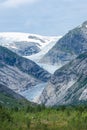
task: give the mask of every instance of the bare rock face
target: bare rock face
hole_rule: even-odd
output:
[[[42,58],[40,62],[44,63],[48,63],[54,65],[59,65],[63,66],[65,64],[69,62],[78,56],[78,55],[87,51],[87,21],[85,22],[80,26],[79,26],[74,29],[70,31],[60,39],[48,53]]]
[[[22,91],[28,89],[30,87],[32,87],[40,83],[47,82],[50,78],[51,77],[50,73],[49,73],[37,65],[37,64],[30,60],[24,58],[20,56],[19,56],[6,48],[0,46],[0,83],[1,83],[12,89],[16,92]]]
[[[27,100],[22,96],[17,93],[16,93],[11,89],[1,83],[0,84],[0,106],[5,106],[7,108],[18,108],[19,109],[24,107],[25,106],[30,106],[28,105],[32,106],[33,104],[33,106],[37,105],[33,103],[28,101],[29,100]]]
[[[46,105],[47,106],[52,106],[67,105],[71,104],[74,105],[83,103],[87,103],[87,52],[85,53],[84,53],[80,55],[74,60],[70,62],[55,72],[47,86],[43,91],[41,95],[38,100],[38,102]]]
[[[22,96],[16,93],[15,92],[4,85],[0,84],[0,94],[2,94],[6,95],[15,99],[22,99],[20,100],[24,99]]]

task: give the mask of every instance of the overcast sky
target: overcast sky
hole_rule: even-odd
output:
[[[34,33],[44,35],[63,35],[71,29],[75,27],[83,22],[87,20],[87,0],[0,0],[0,32],[23,32]]]

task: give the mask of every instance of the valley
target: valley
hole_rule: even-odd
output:
[[[86,90],[87,82],[86,78],[87,74],[86,75],[87,61],[87,26],[86,28],[87,22],[85,22],[81,25],[76,27],[63,36],[58,36],[50,37],[33,34],[23,33],[0,33],[0,74],[1,78],[0,79],[0,84],[5,85],[11,89],[15,92],[22,95],[23,96],[28,100],[34,102],[38,104],[43,104],[47,106],[58,106],[63,105],[80,104],[85,104],[87,99],[86,95]],[[36,46],[39,47],[39,51],[35,53],[27,53],[36,48]],[[33,46],[34,48],[33,49],[29,48],[29,46]],[[20,52],[24,51],[24,53]]]
[[[87,130],[87,0],[46,0],[48,1],[40,0],[0,0],[0,130]]]

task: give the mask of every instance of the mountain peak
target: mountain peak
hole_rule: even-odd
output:
[[[84,23],[83,21],[82,27],[86,27],[87,29],[87,21],[85,21]]]
[[[58,39],[58,36],[52,37],[47,36],[43,36],[35,34],[26,33],[14,32],[1,32],[0,35],[0,45],[6,47],[14,52],[15,52],[20,55],[23,56],[29,56],[33,54],[35,54],[41,51],[44,47],[48,45],[49,43],[54,42]]]

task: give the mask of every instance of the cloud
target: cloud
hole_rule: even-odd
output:
[[[37,2],[39,0],[4,0],[0,2],[0,6],[5,7],[9,7],[13,8],[18,7],[25,4],[31,4]]]

